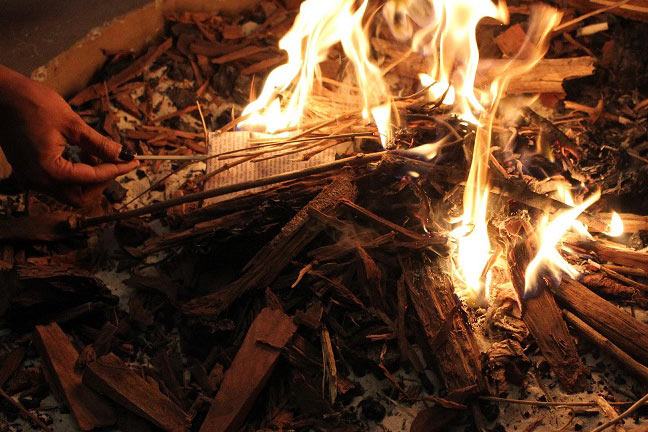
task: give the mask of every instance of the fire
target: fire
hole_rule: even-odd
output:
[[[410,52],[417,52],[429,59],[429,66],[419,74],[420,81],[433,101],[443,97],[444,104],[453,106],[453,112],[460,118],[477,126],[470,169],[463,197],[463,212],[459,225],[451,234],[456,246],[453,262],[456,268],[454,273],[465,287],[479,296],[487,295],[490,278],[489,268],[493,260],[488,230],[489,165],[493,124],[510,81],[531,69],[546,53],[548,36],[561,19],[563,14],[548,6],[534,7],[525,40],[518,54],[508,61],[488,88],[476,88],[475,83],[480,58],[475,30],[482,19],[489,18],[508,24],[509,16],[505,1],[477,0],[389,0],[383,6],[382,15],[396,39],[410,45]],[[246,107],[243,113],[245,120],[239,125],[244,129],[274,132],[298,129],[306,113],[315,110],[309,104],[313,99],[314,85],[322,79],[319,65],[335,45],[340,44],[351,65],[355,80],[358,112],[365,120],[373,122],[385,148],[392,137],[394,107],[389,87],[383,77],[385,73],[371,59],[371,49],[367,33],[368,25],[363,24],[369,0],[306,0],[302,4],[293,26],[278,44],[286,52],[288,60],[269,74],[260,96]],[[571,275],[576,271],[559,254],[556,247],[565,233],[572,228],[584,236],[588,230],[575,218],[599,197],[595,194],[581,204],[575,205],[567,189],[558,198],[574,207],[550,220],[544,218],[537,231],[538,253],[527,269],[527,288],[531,290],[535,280],[548,271],[553,275],[563,271]],[[444,144],[443,140],[421,147],[416,151],[431,159]],[[610,236],[624,231],[617,214],[610,224]]]
[[[524,296],[532,295],[536,292],[540,279],[557,279],[562,271],[574,279],[580,273],[561,256],[557,249],[557,245],[568,230],[579,226],[580,222],[576,220],[580,214],[600,198],[600,192],[596,192],[580,204],[568,210],[561,213],[550,222],[547,217],[543,218],[536,230],[536,235],[541,241],[535,258],[529,264],[525,273],[525,289]],[[578,227],[575,231],[583,232]]]
[[[455,261],[458,273],[466,284],[477,296],[488,295],[488,273],[483,273],[491,255],[487,229],[487,214],[489,189],[488,174],[493,120],[498,108],[501,97],[505,94],[508,84],[514,77],[531,69],[544,55],[547,49],[547,36],[560,21],[562,14],[550,7],[537,7],[532,17],[528,32],[528,36],[519,53],[505,68],[499,79],[492,83],[491,88],[492,103],[481,116],[476,134],[470,171],[464,194],[464,212],[462,220],[462,226],[453,232],[457,245],[457,257]],[[473,30],[472,39],[476,41]]]
[[[292,27],[279,43],[279,48],[286,51],[288,58],[287,63],[276,68],[270,73],[258,98],[247,106],[243,112],[243,116],[250,116],[239,126],[244,129],[259,130],[272,133],[276,131],[299,126],[313,89],[314,82],[322,77],[318,67],[333,46],[340,43],[354,70],[357,84],[361,90],[363,102],[363,117],[368,120],[372,115],[384,145],[391,137],[391,127],[390,120],[391,110],[389,89],[382,77],[382,72],[370,59],[370,46],[362,22],[368,2],[364,0],[358,8],[354,10],[355,1],[345,0],[306,0],[302,4]]]
[[[479,22],[484,18],[488,17],[496,19],[503,23],[508,23],[509,17],[505,2],[495,4],[490,0],[460,0],[450,1],[432,0],[433,14],[421,17],[417,13],[421,8],[410,7],[410,17],[423,27],[412,36],[412,49],[431,57],[432,63],[430,70],[418,76],[424,86],[431,86],[429,90],[432,97],[437,100],[448,90],[443,103],[453,105],[461,118],[476,124],[477,120],[473,112],[484,112],[484,107],[475,90],[475,79],[479,62],[479,53],[476,37],[476,29]],[[414,6],[423,2],[414,0],[407,3]]]
[[[622,220],[620,216],[616,212],[612,212],[611,222],[608,226],[608,230],[607,230],[606,234],[611,237],[616,237],[621,236],[624,232],[624,225]]]

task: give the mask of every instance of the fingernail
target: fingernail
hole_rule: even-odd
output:
[[[134,160],[136,155],[132,150],[125,146],[122,146],[122,148],[118,156],[120,160],[128,162]]]

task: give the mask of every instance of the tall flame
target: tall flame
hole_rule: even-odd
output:
[[[347,57],[353,66],[358,86],[361,90],[363,99],[363,117],[368,119],[372,116],[378,127],[383,143],[387,142],[391,136],[390,115],[391,110],[389,89],[382,77],[381,70],[370,61],[370,46],[362,24],[368,0],[364,0],[355,11],[353,0],[306,0],[302,4],[292,27],[279,43],[279,47],[287,52],[288,58],[287,63],[276,68],[270,73],[259,97],[245,108],[242,116],[250,116],[239,126],[244,129],[263,130],[271,133],[282,129],[299,126],[305,108],[313,89],[313,84],[320,76],[319,64],[325,59],[328,52],[335,44],[340,43]]]
[[[491,84],[491,103],[487,110],[481,114],[476,134],[471,166],[464,193],[464,213],[462,219],[462,226],[453,232],[457,243],[457,255],[456,262],[458,273],[468,287],[477,295],[487,294],[489,274],[483,274],[490,257],[490,243],[487,230],[487,210],[489,190],[488,175],[493,119],[497,111],[499,103],[511,79],[531,69],[544,55],[547,49],[547,36],[560,21],[562,14],[550,7],[540,6],[535,9],[530,22],[527,38],[517,55],[505,67],[500,77]]]

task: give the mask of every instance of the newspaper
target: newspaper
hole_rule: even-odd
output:
[[[225,170],[210,178],[204,188],[209,189],[258,179],[287,172],[311,167],[333,161],[336,153],[335,147],[330,147],[306,161],[294,161],[300,158],[301,153],[295,153],[257,162],[248,161]],[[271,137],[270,135],[243,131],[236,131],[223,133],[210,133],[208,152],[210,156],[250,147],[250,140]],[[224,159],[214,158],[207,161],[207,173],[211,173],[227,164],[232,165],[238,159]],[[211,199],[208,203],[215,203],[241,195],[261,191],[271,186],[264,186]]]

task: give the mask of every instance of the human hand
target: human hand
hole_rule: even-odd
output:
[[[15,175],[26,187],[46,193],[65,203],[83,207],[98,199],[108,183],[116,177],[125,174],[139,165],[130,150],[98,133],[84,122],[58,94],[48,87],[25,77],[0,65],[0,145],[13,169]],[[94,164],[73,163],[62,156],[67,144],[78,145]]]

